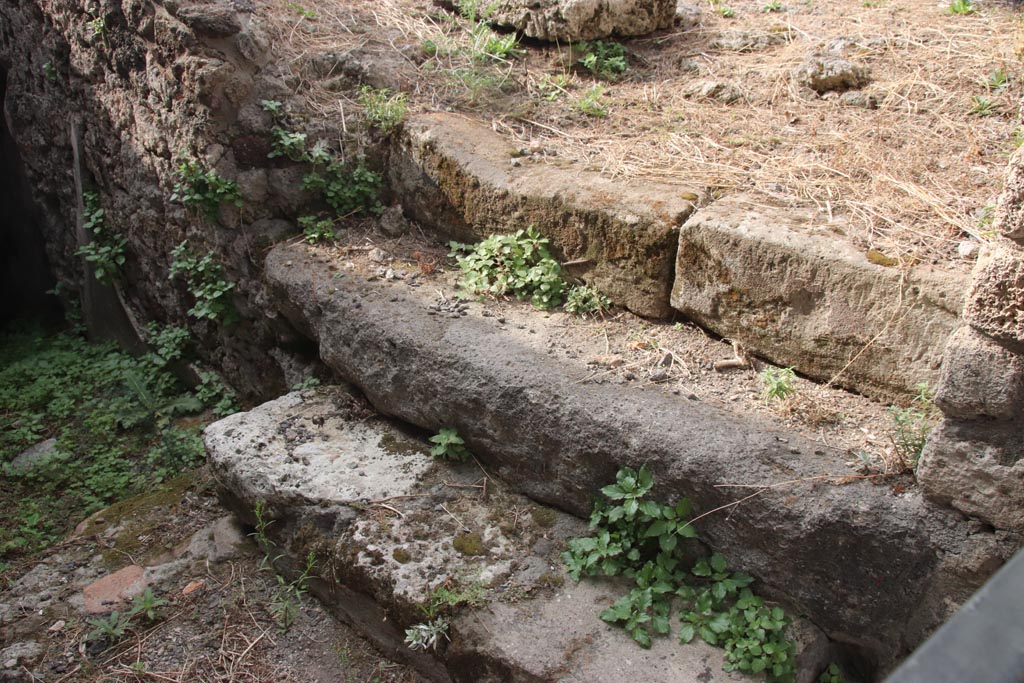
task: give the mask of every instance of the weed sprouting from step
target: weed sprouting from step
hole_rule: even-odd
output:
[[[429,438],[429,440],[433,445],[430,450],[431,455],[442,459],[460,462],[468,461],[471,457],[471,452],[465,447],[465,442],[454,428],[441,428],[439,433]]]
[[[229,297],[235,287],[234,283],[227,280],[224,275],[222,266],[216,261],[212,252],[200,257],[190,248],[188,240],[184,240],[172,252],[172,260],[168,278],[173,279],[180,277],[185,280],[196,302],[187,313],[195,318],[216,321],[223,318],[227,322],[232,322],[236,314]]]
[[[704,642],[725,649],[725,670],[764,675],[769,683],[791,683],[795,678],[795,645],[784,636],[790,620],[779,606],[769,606],[749,588],[754,579],[746,574],[729,571],[725,558],[718,553],[689,565],[683,541],[698,537],[690,521],[691,505],[684,497],[673,506],[647,499],[654,480],[646,465],[638,471],[624,467],[617,472],[616,483],[602,488],[603,500],[598,501],[590,520],[592,536],[572,539],[562,557],[572,578],[578,581],[585,576],[621,576],[633,581],[632,589],[599,615],[602,620],[621,627],[642,647],[649,648],[654,637],[669,635],[673,601],[680,598],[685,605],[681,615],[680,641],[686,643],[699,636]]]
[[[777,400],[783,400],[795,394],[796,390],[794,383],[796,376],[793,368],[781,368],[767,367],[759,373],[758,377],[762,387],[762,397],[766,404]]]
[[[95,276],[98,281],[109,285],[119,277],[121,268],[125,262],[126,238],[112,232],[106,224],[104,209],[100,206],[98,193],[86,191],[82,195],[84,206],[83,215],[84,222],[83,227],[91,233],[92,241],[76,250],[75,255],[82,257],[93,266]]]
[[[461,590],[453,589],[443,586],[436,588],[428,597],[426,604],[418,607],[426,616],[426,621],[414,625],[405,631],[405,643],[411,650],[435,650],[442,640],[447,640],[450,623],[448,615],[450,611],[462,605],[478,607],[485,603],[485,588],[479,584],[474,584],[468,588]]]
[[[405,92],[392,93],[389,89],[376,89],[371,86],[363,86],[360,90],[359,103],[363,108],[368,121],[384,134],[389,134],[401,124],[405,117],[408,109],[408,101]]]
[[[578,64],[594,75],[602,79],[613,80],[625,73],[628,67],[625,48],[622,44],[611,41],[599,41],[581,42],[575,48],[581,55],[577,60]]]
[[[612,304],[611,300],[595,288],[588,286],[576,286],[569,291],[564,307],[567,312],[580,316],[599,315],[609,309]]]
[[[185,160],[179,164],[175,172],[176,180],[171,197],[171,201],[179,201],[211,221],[216,220],[222,203],[228,202],[240,208],[243,204],[237,182],[221,177],[215,170],[206,168],[196,160]]]
[[[460,288],[473,295],[498,297],[510,295],[522,300],[530,300],[536,308],[549,309],[559,306],[568,287],[561,273],[561,268],[548,251],[549,241],[531,227],[509,235],[492,235],[475,246],[451,242],[451,256],[455,257],[462,273],[459,283]]]
[[[907,472],[916,469],[927,440],[928,434],[936,418],[933,393],[927,383],[917,384],[917,393],[908,407],[902,408],[895,406],[889,407],[889,416],[892,426],[890,437],[894,449],[896,468]]]

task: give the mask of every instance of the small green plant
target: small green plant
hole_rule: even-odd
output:
[[[455,428],[441,428],[438,434],[432,436],[429,440],[433,445],[429,451],[432,456],[444,459],[462,462],[470,460],[471,454],[465,445],[465,441],[460,437]]]
[[[519,38],[514,34],[500,35],[494,32],[483,23],[478,23],[470,30],[471,46],[469,51],[472,60],[476,62],[485,61],[508,61],[524,53],[519,47]]]
[[[231,203],[238,207],[243,206],[237,182],[223,178],[211,169],[204,168],[198,161],[188,160],[179,164],[175,172],[176,180],[171,197],[171,201],[179,201],[189,208],[198,212],[210,220],[216,220],[222,202]]]
[[[784,7],[780,1],[775,0],[764,5],[761,9],[762,12],[767,13],[772,13],[781,11]]]
[[[126,634],[127,630],[130,625],[130,615],[121,615],[116,609],[106,617],[99,617],[87,620],[87,624],[94,627],[86,636],[86,640],[94,640],[101,639],[113,644],[121,640]]]
[[[146,325],[147,340],[151,350],[147,357],[155,365],[160,368],[164,368],[170,363],[180,359],[184,356],[185,350],[191,339],[190,332],[186,328],[178,326],[165,326],[154,321]]]
[[[1012,131],[1010,140],[1012,146],[1016,149],[1024,145],[1024,129],[1019,126]]]
[[[408,108],[407,95],[403,92],[393,93],[387,89],[376,89],[367,85],[361,88],[359,101],[365,112],[368,120],[382,133],[387,135],[399,126],[406,116]]]
[[[308,584],[316,567],[317,563],[315,555],[311,550],[306,558],[302,573],[294,580],[290,582],[279,574],[275,574],[279,586],[271,599],[270,610],[271,614],[277,623],[282,633],[286,633],[294,623],[298,616],[301,600],[308,590]]]
[[[570,313],[581,316],[590,315],[598,315],[610,308],[612,304],[611,300],[595,288],[587,286],[576,286],[569,291],[564,306],[565,310]]]
[[[949,13],[956,15],[969,15],[975,13],[977,10],[972,0],[952,0],[948,9]]]
[[[846,683],[846,679],[841,668],[835,663],[830,663],[826,670],[819,676],[818,683]]]
[[[535,87],[537,91],[545,101],[552,102],[566,94],[571,81],[570,77],[566,74],[559,74],[555,76],[548,74],[544,74],[536,84]]]
[[[378,211],[382,208],[378,200],[379,189],[382,181],[382,176],[372,171],[366,166],[365,159],[361,158],[354,164],[348,164],[332,159],[324,165],[317,164],[303,179],[302,188],[307,191],[321,193],[324,199],[334,210],[340,218],[369,211]]]
[[[603,97],[605,89],[603,85],[596,85],[587,90],[583,94],[576,102],[576,108],[582,113],[588,116],[596,118],[605,118],[608,114],[608,107]]]
[[[200,383],[195,392],[195,396],[202,404],[210,407],[217,416],[223,417],[237,412],[237,398],[234,392],[229,389],[217,372],[199,371]]]
[[[410,649],[424,651],[435,650],[442,639],[447,639],[447,634],[449,627],[449,621],[443,617],[437,617],[431,620],[416,624],[405,631],[405,642]]]
[[[1001,68],[995,70],[990,74],[984,84],[990,92],[999,93],[1003,91],[1010,86],[1013,75]]]
[[[287,7],[294,10],[299,16],[305,19],[314,20],[318,18],[317,12],[306,8],[297,3],[288,3]]]
[[[917,386],[917,393],[912,400],[911,405],[905,408],[894,406],[889,407],[889,415],[892,426],[890,437],[898,462],[904,469],[911,470],[916,468],[927,440],[927,436],[935,419],[935,409],[932,391],[927,383],[922,383]]]
[[[157,621],[159,617],[159,608],[168,604],[168,600],[155,597],[152,589],[147,587],[143,594],[134,597],[132,607],[127,617],[129,619],[137,615],[141,615],[151,622]]]
[[[84,220],[83,227],[91,233],[92,241],[76,250],[75,255],[83,258],[92,265],[96,279],[105,284],[111,284],[120,276],[120,269],[125,263],[126,239],[111,232],[107,227],[105,221],[105,210],[99,206],[99,196],[96,192],[85,191],[82,196],[84,205],[83,216]]]
[[[303,216],[298,219],[299,226],[303,229],[304,241],[310,244],[333,241],[336,237],[333,220],[329,219],[322,219],[315,216]]]
[[[783,400],[796,393],[794,383],[796,376],[793,368],[783,368],[767,367],[759,373],[759,380],[762,386],[762,397],[765,402],[769,403],[774,400]]]
[[[279,126],[274,126],[271,131],[271,137],[272,151],[266,155],[270,158],[284,157],[294,161],[301,162],[307,160],[307,134],[299,132],[295,132]]]
[[[291,391],[306,391],[320,386],[321,382],[316,376],[310,376],[291,386]]]
[[[792,683],[795,679],[795,646],[784,635],[790,620],[780,607],[770,607],[749,588],[754,579],[747,574],[730,572],[724,557],[717,553],[691,564],[691,551],[684,548],[683,539],[695,539],[698,535],[690,522],[691,506],[685,497],[672,506],[646,498],[654,483],[650,472],[645,465],[638,470],[623,467],[617,474],[615,484],[602,488],[603,499],[597,502],[590,520],[591,536],[572,539],[562,556],[571,577],[578,581],[584,576],[622,576],[632,581],[632,589],[599,615],[605,622],[622,627],[641,647],[651,647],[653,637],[669,635],[673,602],[679,600],[683,606],[679,639],[684,644],[699,636],[708,644],[725,649],[725,670],[764,675],[768,683]]]
[[[283,103],[276,100],[261,100],[260,104],[263,110],[269,114],[276,122],[282,119],[285,113]]]
[[[43,72],[47,79],[54,83],[57,80],[58,76],[56,68],[52,62],[49,61],[43,64]]]
[[[528,299],[538,308],[546,309],[556,307],[561,304],[567,285],[562,277],[560,265],[551,256],[548,250],[549,240],[541,237],[534,227],[508,235],[492,235],[474,246],[451,242],[451,256],[455,257],[462,273],[459,284],[463,290],[474,295],[499,297],[510,295],[522,300]]]
[[[967,114],[982,117],[991,116],[1000,112],[1001,105],[982,96],[974,96],[971,100],[971,105]]]
[[[230,320],[234,313],[229,297],[235,285],[224,278],[222,266],[215,261],[212,251],[200,258],[190,248],[187,239],[172,250],[172,261],[169,274],[170,279],[181,277],[185,280],[195,300],[193,307],[187,313],[198,319],[205,319],[215,321],[223,317]]]
[[[452,589],[442,586],[431,592],[426,604],[418,607],[426,616],[426,621],[416,624],[405,631],[405,643],[411,650],[435,650],[442,639],[447,639],[450,623],[446,614],[460,605],[482,606],[485,601],[485,588],[478,583],[464,590]]]
[[[582,54],[577,61],[582,67],[599,78],[613,80],[625,72],[628,67],[625,48],[621,43],[607,41],[580,42],[575,48]]]
[[[721,17],[726,18],[736,18],[736,11],[732,8],[726,5],[716,5],[715,10]]]
[[[107,28],[105,19],[102,15],[94,17],[87,22],[86,26],[93,38],[101,39],[106,36]]]

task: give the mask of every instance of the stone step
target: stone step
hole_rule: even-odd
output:
[[[255,526],[257,505],[268,536],[278,545],[267,554],[287,554],[294,565],[314,551],[320,563],[312,590],[343,619],[366,630],[380,648],[416,665],[434,680],[473,683],[583,681],[741,682],[753,679],[722,670],[722,651],[699,640],[681,646],[674,637],[657,638],[649,651],[639,647],[621,630],[604,624],[596,615],[625,592],[620,582],[586,580],[577,584],[567,577],[558,556],[569,537],[587,534],[586,525],[574,517],[533,503],[484,473],[475,463],[455,464],[431,458],[424,443],[405,434],[382,418],[367,415],[358,401],[339,387],[326,387],[312,391],[296,392],[210,425],[204,433],[212,469],[233,508]],[[451,624],[437,648],[415,653],[404,643],[404,630],[431,620],[419,610],[438,588],[475,592],[473,603],[437,613]],[[829,645],[821,632],[799,619],[799,683],[811,683],[828,663]]]
[[[612,390],[582,381],[578,368],[548,353],[535,339],[475,313],[455,320],[430,311],[436,292],[427,287],[407,287],[344,270],[344,262],[302,245],[280,245],[268,254],[265,271],[274,307],[319,344],[321,358],[343,378],[359,387],[379,411],[435,433],[442,427],[455,427],[482,461],[513,488],[537,500],[581,516],[589,514],[593,498],[621,466],[648,465],[655,474],[657,498],[689,497],[704,516],[695,524],[702,538],[740,568],[762,579],[765,590],[791,604],[834,639],[855,649],[882,670],[910,651],[1013,552],[1013,538],[972,524],[956,513],[924,501],[915,489],[903,493],[852,473],[836,450],[702,402],[631,386],[617,386]]]
[[[899,393],[913,393],[921,382],[936,386],[946,342],[959,325],[967,282],[965,274],[921,266],[905,269],[877,264],[842,239],[842,223],[808,209],[769,207],[741,195],[722,199],[696,212],[681,230],[671,302],[674,308],[718,334],[744,343],[752,352],[779,365],[796,367],[803,374],[888,400]]]

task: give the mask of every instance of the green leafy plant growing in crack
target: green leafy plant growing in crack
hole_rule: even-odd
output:
[[[353,164],[331,159],[325,163],[313,155],[314,169],[304,177],[302,185],[303,190],[322,194],[324,199],[340,218],[369,211],[378,212],[383,209],[377,198],[383,177],[369,169],[364,158],[360,158]]]
[[[125,262],[126,239],[114,233],[107,227],[105,210],[99,205],[99,194],[87,190],[82,196],[84,206],[83,213],[83,227],[91,233],[92,241],[76,250],[76,256],[82,257],[93,266],[94,274],[97,280],[105,284],[111,284],[119,277],[121,268]]]
[[[594,118],[604,118],[609,114],[608,106],[604,98],[605,89],[603,85],[597,85],[590,88],[581,95],[576,102],[576,107],[581,113]]]
[[[419,605],[419,609],[425,614],[426,621],[414,625],[405,631],[405,643],[411,650],[435,650],[442,640],[448,639],[448,631],[450,624],[448,613],[461,605],[482,606],[485,601],[485,591],[483,585],[475,584],[464,590],[454,590],[444,586],[436,588],[430,595],[425,605]]]
[[[268,158],[286,157],[290,160],[299,162],[307,160],[307,135],[304,133],[291,131],[281,127],[275,126],[271,131],[271,137],[272,151],[268,154]]]
[[[235,314],[229,298],[236,285],[224,278],[223,269],[215,260],[212,251],[201,258],[190,249],[187,239],[172,250],[172,261],[169,275],[170,279],[183,278],[195,300],[193,307],[187,313],[195,318],[216,321],[224,317],[229,323]]]
[[[621,43],[609,41],[590,41],[577,44],[576,49],[581,55],[576,62],[586,70],[599,78],[610,80],[614,80],[627,71],[628,67],[625,48]]]
[[[796,390],[794,384],[796,377],[793,367],[783,368],[767,367],[759,373],[758,377],[762,387],[762,398],[767,403],[777,400],[783,400],[795,394]]]
[[[595,288],[586,285],[573,287],[567,295],[564,307],[567,312],[580,316],[593,315],[598,315],[609,309],[612,304],[611,300]]]
[[[270,609],[271,614],[277,623],[282,633],[286,633],[295,622],[298,616],[302,598],[308,590],[308,584],[316,567],[317,563],[315,554],[311,551],[307,555],[302,572],[296,579],[290,582],[280,574],[275,574],[278,586],[271,600]]]
[[[334,227],[334,221],[328,218],[322,218],[315,216],[303,216],[298,219],[299,226],[303,229],[304,241],[310,244],[315,244],[323,242],[329,242],[336,239],[336,233]]]
[[[216,372],[204,371],[199,371],[200,383],[195,392],[196,397],[202,404],[210,407],[216,415],[223,417],[237,412],[237,396],[225,384],[221,377]]]
[[[819,683],[846,683],[846,679],[841,668],[833,661],[819,677]]]
[[[889,416],[892,427],[890,438],[899,464],[906,470],[916,469],[927,440],[928,434],[936,418],[933,394],[928,383],[917,384],[917,393],[912,400],[911,405],[904,408],[893,406],[889,407]]]
[[[367,118],[373,125],[385,135],[389,134],[401,124],[408,112],[408,99],[404,92],[393,93],[387,89],[377,89],[367,85],[360,89],[359,103],[363,108]]]
[[[971,101],[971,105],[967,114],[982,117],[992,116],[999,113],[1002,106],[998,103],[981,96],[974,96]]]
[[[197,160],[187,160],[180,163],[175,171],[176,180],[171,197],[171,201],[178,201],[210,220],[216,220],[222,203],[227,202],[239,207],[243,205],[237,182],[222,177],[213,170],[205,168]]]
[[[530,300],[536,308],[548,309],[557,307],[561,304],[568,285],[562,277],[560,265],[552,257],[548,249],[549,241],[541,236],[533,227],[508,235],[492,235],[476,245],[468,245],[450,242],[451,256],[455,257],[462,273],[459,283],[460,288],[473,295],[498,297],[510,295],[522,300]]]
[[[87,634],[86,639],[91,640],[103,639],[112,644],[117,642],[124,638],[130,625],[130,617],[121,614],[117,609],[105,617],[92,618],[87,620],[87,624],[94,628]]]
[[[467,461],[471,458],[471,452],[465,447],[465,442],[454,428],[445,427],[440,429],[439,433],[429,438],[429,440],[433,445],[430,450],[431,455],[442,459],[462,462]]]
[[[639,469],[620,468],[614,484],[602,488],[603,499],[597,502],[590,520],[591,536],[572,539],[562,556],[571,577],[577,581],[586,576],[623,576],[632,582],[631,590],[598,616],[608,623],[622,627],[641,647],[650,647],[654,637],[669,635],[673,600],[683,602],[679,640],[685,644],[700,636],[706,643],[725,649],[725,670],[764,675],[768,683],[791,683],[795,678],[795,645],[784,636],[789,621],[781,607],[772,607],[751,591],[752,576],[729,570],[725,558],[717,553],[690,565],[683,540],[698,538],[690,521],[691,505],[685,498],[672,505],[650,500],[647,496],[653,486],[653,477],[646,466]]]
[[[972,1],[973,0],[952,0],[948,9],[949,13],[956,15],[968,15],[973,14],[978,10]]]

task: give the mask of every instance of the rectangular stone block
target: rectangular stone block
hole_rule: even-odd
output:
[[[1024,350],[1024,250],[1007,246],[983,248],[973,274],[973,280],[966,302],[964,317],[969,324],[992,338],[1013,346],[1018,350]]]
[[[918,266],[908,271],[877,265],[843,239],[838,229],[811,210],[765,207],[734,196],[700,209],[681,229],[672,299],[673,307],[718,334],[745,344],[752,353],[817,379],[830,380],[838,374],[837,384],[880,398],[911,391],[921,382],[936,383],[946,340],[958,325],[966,276]]]

